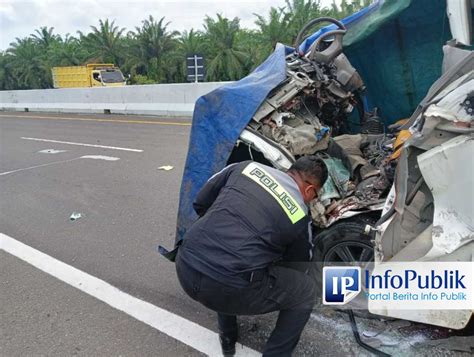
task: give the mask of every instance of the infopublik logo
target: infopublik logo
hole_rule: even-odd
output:
[[[361,290],[361,271],[360,267],[334,266],[323,267],[323,304],[328,305],[341,305],[346,304],[356,297]]]
[[[472,310],[474,303],[474,262],[422,262],[391,262],[375,264],[369,268],[364,268],[364,277],[360,267],[346,266],[329,266],[323,268],[323,304],[328,305],[344,305],[353,300],[364,288],[365,298],[373,309],[397,309],[406,310],[409,303],[409,309]],[[362,288],[362,279],[365,283]]]

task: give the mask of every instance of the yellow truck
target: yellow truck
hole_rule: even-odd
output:
[[[87,65],[79,66],[53,67],[52,70],[53,84],[54,88],[68,88],[105,86],[109,87],[124,86],[126,81],[121,71],[113,64],[85,64]]]

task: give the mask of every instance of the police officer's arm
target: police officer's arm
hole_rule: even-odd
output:
[[[193,204],[193,208],[200,217],[204,215],[211,206],[216,199],[221,189],[226,183],[229,176],[235,168],[236,164],[231,164],[212,176],[201,189],[198,193],[196,198]]]
[[[307,262],[312,260],[313,253],[314,247],[313,242],[311,222],[309,218],[307,218],[299,225],[299,229],[295,233],[295,238],[287,247],[283,257],[283,261],[298,262]]]
[[[300,225],[299,229],[296,230],[297,233],[294,240],[286,247],[286,252],[283,254],[282,261],[278,264],[308,274],[314,279],[316,275],[316,270],[312,264],[311,264],[314,247],[312,243],[312,233],[309,224],[306,228]]]

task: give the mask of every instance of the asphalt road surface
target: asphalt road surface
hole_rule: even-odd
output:
[[[49,355],[194,356],[206,353],[218,355],[215,315],[186,296],[179,286],[173,265],[156,253],[157,244],[173,247],[180,184],[191,126],[189,120],[123,116],[0,112],[0,231],[4,246],[0,245],[0,356]],[[326,356],[370,355],[355,343],[346,314],[332,310],[317,308],[305,330],[295,355]],[[422,345],[430,338],[422,332],[403,333],[402,324],[359,318],[359,329],[368,336],[378,336],[376,343],[386,352],[396,355],[461,354]],[[241,355],[261,351],[275,321],[276,314],[240,318],[240,341],[249,349],[239,349]],[[72,222],[70,217],[73,212],[80,213],[82,217]],[[174,166],[170,171],[158,170],[162,166]]]

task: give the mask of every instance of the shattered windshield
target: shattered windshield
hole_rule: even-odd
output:
[[[106,70],[102,70],[101,73],[102,81],[105,83],[119,83],[124,81],[124,78],[121,72],[117,70],[111,70],[113,71]]]

